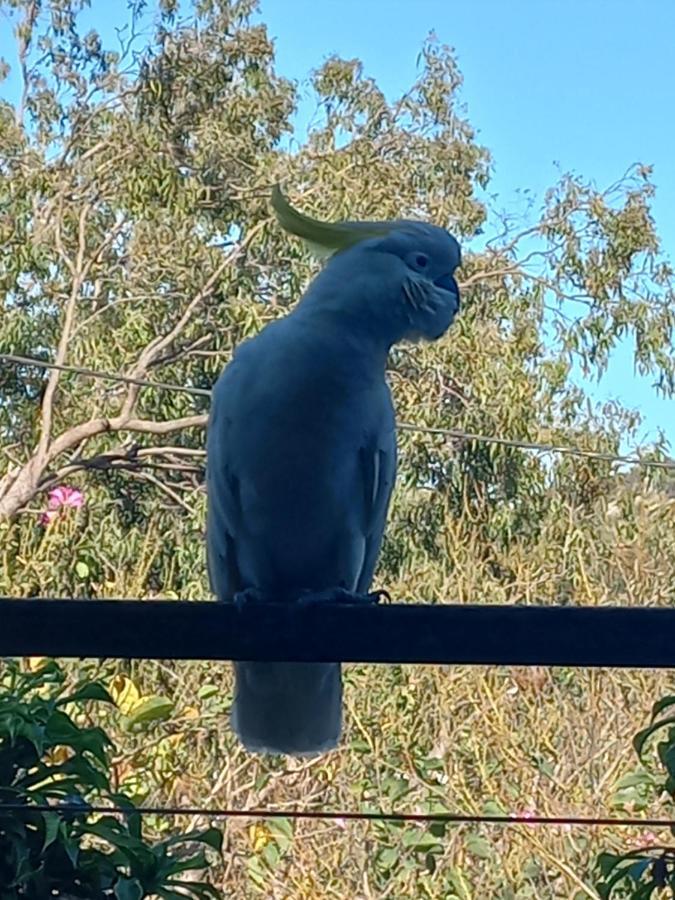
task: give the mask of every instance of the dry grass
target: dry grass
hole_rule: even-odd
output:
[[[315,810],[381,809],[394,811],[535,812],[545,815],[602,815],[620,811],[615,795],[617,779],[636,767],[630,746],[631,735],[646,719],[651,701],[668,690],[668,676],[641,672],[405,667],[349,667],[346,673],[346,735],[341,750],[312,762],[256,759],[241,752],[225,724],[230,675],[226,668],[181,663],[168,670],[149,662],[133,667],[132,677],[138,684],[168,693],[176,699],[176,717],[156,730],[158,738],[175,735],[161,774],[152,776],[158,756],[147,735],[117,738],[126,758],[117,764],[127,788],[139,782],[147,802],[229,807],[305,808]],[[300,822],[279,832],[272,823],[224,822],[226,849],[224,867],[215,870],[215,881],[234,897],[262,896],[275,898],[394,897],[596,897],[590,869],[600,849],[622,846],[639,831],[528,826],[451,826],[444,828],[346,822]],[[222,692],[203,702],[196,697],[199,683],[217,683]]]

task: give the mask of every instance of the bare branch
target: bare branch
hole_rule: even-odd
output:
[[[147,434],[162,435],[190,428],[204,428],[208,420],[208,414],[199,414],[172,420],[162,421],[135,419],[122,420],[119,416],[108,420],[110,431],[128,431]]]
[[[180,446],[163,445],[159,447],[144,447],[138,449],[138,457],[160,455],[187,456],[197,458],[206,458],[206,451],[203,449],[184,447]]]
[[[203,464],[181,462],[181,457],[192,457],[201,459],[205,458],[205,450],[170,446],[140,447],[134,442],[88,457],[77,455],[64,465],[44,476],[41,480],[38,489],[42,491],[47,490],[79,471],[105,470],[110,469],[137,470],[141,468],[151,468],[163,471],[203,476],[205,469]],[[192,491],[197,486],[194,482],[186,487]],[[155,461],[156,457],[167,460],[164,462]]]
[[[145,434],[162,435],[193,427],[204,428],[209,417],[205,414],[158,422],[149,420],[118,417],[93,419],[70,429],[54,440],[44,455],[35,454],[22,468],[10,470],[0,481],[0,518],[12,516],[50,481],[44,478],[45,469],[61,454],[98,435],[114,432],[133,432]]]
[[[80,211],[78,231],[78,249],[75,262],[71,263],[63,247],[60,234],[60,226],[58,222],[54,233],[58,252],[72,273],[71,291],[66,306],[63,326],[55,359],[56,365],[63,365],[66,355],[74,320],[76,304],[84,277],[84,257],[86,246],[86,221],[91,207],[86,203]],[[46,455],[51,436],[54,400],[60,377],[60,369],[54,368],[49,376],[42,403],[42,412],[41,433],[37,453],[40,458]]]
[[[146,434],[161,435],[168,434],[192,427],[201,428],[206,426],[208,418],[207,413],[171,420],[161,421],[127,418],[120,416],[109,418],[97,418],[73,427],[55,439],[49,449],[46,462],[50,463],[60,455],[83,441],[104,433],[119,432],[133,432]]]
[[[152,364],[153,368],[163,366],[188,356],[193,355],[198,348],[205,346],[213,341],[213,334],[207,334],[199,337],[187,345],[175,348],[174,350],[161,357],[157,358]]]
[[[203,287],[197,292],[172,328],[165,334],[158,337],[149,343],[140,354],[137,361],[128,374],[129,378],[137,379],[141,378],[160,355],[184,330],[201,304],[211,295],[222,274],[241,254],[247,247],[258,233],[267,225],[267,220],[261,220],[250,230],[245,239],[226,255],[207,280]],[[122,408],[121,417],[130,417],[139,394],[139,385],[132,385],[128,392]]]
[[[187,504],[181,496],[166,483],[156,477],[152,473],[145,471],[131,471],[129,474],[133,477],[151,483],[172,500],[173,502],[178,504],[190,514],[194,514],[194,508]]]

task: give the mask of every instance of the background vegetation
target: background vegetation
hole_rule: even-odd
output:
[[[674,274],[662,255],[649,208],[653,190],[647,165],[631,168],[613,185],[599,187],[565,174],[526,221],[501,218],[489,208],[490,153],[478,144],[459,100],[461,77],[450,50],[431,39],[421,50],[418,79],[402,97],[388,99],[355,60],[328,59],[310,77],[317,110],[306,141],[292,132],[299,87],[276,72],[273,46],[251,0],[198,0],[190,7],[158,0],[152,33],[136,30],[146,3],[130,3],[130,25],[114,48],[81,26],[81,0],[1,0],[0,9],[15,24],[23,89],[18,102],[0,101],[0,353],[124,375],[124,383],[0,360],[0,595],[203,599],[207,593],[204,559],[203,431],[211,386],[235,345],[288,308],[316,269],[302,247],[275,226],[267,203],[272,182],[284,179],[294,201],[313,215],[334,218],[427,217],[457,233],[465,249],[462,317],[439,345],[398,348],[389,370],[401,423],[614,452],[635,437],[640,416],[613,403],[596,410],[571,376],[574,364],[590,377],[600,374],[618,341],[633,340],[636,366],[666,395],[675,390]],[[71,664],[70,679],[97,676],[113,693],[119,709],[107,725],[115,741],[112,784],[139,802],[242,806],[594,814],[651,809],[658,783],[635,758],[629,742],[671,677],[639,672],[350,666],[346,676],[347,728],[341,750],[315,762],[252,758],[241,752],[227,726],[230,669],[206,664]],[[667,605],[675,600],[675,483],[668,469],[616,466],[600,459],[551,454],[411,428],[400,432],[401,472],[377,580],[399,601]],[[212,882],[236,897],[309,898],[598,898],[592,867],[598,852],[653,838],[624,830],[434,828],[280,821],[225,824],[224,863],[212,871]],[[158,837],[208,822],[150,820],[146,825]],[[188,387],[192,392],[138,386],[138,378]],[[129,717],[152,698],[154,714],[130,726]],[[667,447],[645,448],[644,459],[664,460]]]

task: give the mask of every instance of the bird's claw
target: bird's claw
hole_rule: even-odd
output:
[[[330,603],[356,605],[364,604],[367,605],[374,605],[379,603],[382,598],[391,601],[391,597],[386,590],[378,590],[367,593],[360,593],[347,590],[343,588],[335,588],[319,591],[308,591],[300,596],[299,601],[301,605],[312,605],[324,603]]]
[[[354,605],[376,605],[383,599],[391,603],[391,596],[387,591],[382,589],[366,593],[360,593],[341,588],[333,588],[317,591],[307,590],[301,593],[296,602],[301,606],[312,606],[327,603]],[[253,605],[268,604],[284,602],[291,602],[288,597],[283,597],[267,593],[256,588],[247,588],[234,595],[233,601],[237,609],[241,611],[245,607]]]
[[[255,604],[266,604],[272,602],[273,598],[269,595],[258,589],[254,588],[247,588],[234,595],[233,601],[237,609],[241,611],[245,606],[249,606]]]

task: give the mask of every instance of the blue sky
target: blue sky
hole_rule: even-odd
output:
[[[462,97],[479,140],[493,153],[495,173],[491,188],[498,193],[501,207],[519,206],[516,190],[528,188],[540,199],[559,174],[555,164],[594,180],[600,188],[616,180],[635,161],[653,164],[657,195],[653,209],[665,252],[675,259],[675,0],[548,0],[474,0],[462,3],[451,0],[261,0],[261,14],[276,42],[278,71],[292,78],[303,79],[330,54],[361,58],[367,75],[373,76],[388,96],[395,96],[413,82],[419,48],[430,31],[455,48],[464,80]],[[675,401],[657,398],[647,381],[634,375],[630,345],[620,349],[600,385],[591,389],[596,399],[617,398],[626,405],[639,408],[645,417],[644,436],[655,437],[660,426],[675,446]],[[113,19],[123,18],[125,4],[94,0],[90,20],[108,37],[112,32]],[[11,56],[7,22],[0,17],[0,55]]]
[[[640,5],[624,0],[478,0],[462,3],[451,0],[323,0],[261,0],[262,16],[276,42],[279,71],[299,79],[331,53],[363,60],[366,74],[373,76],[389,96],[401,92],[414,80],[416,57],[424,39],[432,29],[441,42],[454,46],[464,80],[462,98],[479,140],[492,151],[495,171],[490,190],[498,193],[500,206],[521,208],[515,191],[528,187],[539,199],[558,176],[556,161],[564,171],[574,170],[603,187],[613,183],[635,161],[653,164],[657,194],[653,209],[665,252],[674,261],[675,257],[675,1],[647,0]],[[633,374],[631,345],[620,347],[600,384],[589,388],[596,399],[618,398],[627,406],[639,408],[646,420],[641,435],[654,438],[661,427],[675,447],[675,401],[657,397],[647,380]]]

